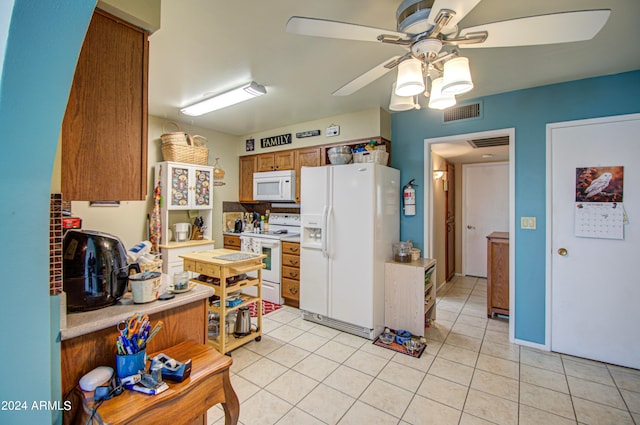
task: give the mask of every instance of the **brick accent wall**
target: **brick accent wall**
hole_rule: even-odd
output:
[[[61,293],[63,288],[63,278],[62,269],[63,265],[62,261],[63,241],[62,214],[62,194],[51,194],[50,205],[50,288],[50,295],[56,295]]]

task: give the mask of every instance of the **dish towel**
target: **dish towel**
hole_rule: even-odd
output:
[[[241,237],[241,251],[251,252],[255,253],[262,254],[261,238],[245,237]]]

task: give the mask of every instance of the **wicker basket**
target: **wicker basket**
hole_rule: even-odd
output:
[[[149,263],[138,263],[138,264],[140,268],[140,272],[143,273],[147,271],[152,272],[162,272],[162,264],[163,260],[159,259]]]
[[[164,161],[179,162],[200,165],[208,165],[208,156],[209,152],[208,148],[204,147],[176,145],[177,144],[163,144],[162,148],[162,153]]]
[[[165,133],[161,135],[162,147],[161,147],[163,159],[166,161],[186,163],[200,165],[208,165],[208,149],[204,145],[208,140],[202,136],[190,136],[186,133],[181,131],[167,133],[163,125],[163,130]],[[166,124],[174,125],[180,131],[180,127],[174,122],[169,121]]]
[[[163,133],[161,136],[162,145],[173,144],[187,146],[192,145],[189,135],[181,130],[178,124],[174,122],[170,121],[163,125]],[[177,131],[173,132],[167,132],[166,127],[164,127],[168,124],[176,127]]]

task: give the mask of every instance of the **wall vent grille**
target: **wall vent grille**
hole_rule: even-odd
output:
[[[495,147],[502,146],[509,146],[509,136],[499,136],[497,137],[478,139],[468,140],[468,142],[474,149],[477,148]]]
[[[476,118],[480,116],[480,103],[475,103],[471,104],[465,105],[449,108],[444,111],[444,122],[448,122],[466,119],[472,118]]]

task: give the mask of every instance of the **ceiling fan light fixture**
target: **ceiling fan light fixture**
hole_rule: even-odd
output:
[[[186,115],[193,116],[199,116],[220,109],[266,94],[266,90],[264,86],[258,84],[252,81],[234,89],[214,96],[181,109],[181,112]]]
[[[404,111],[412,109],[415,107],[414,98],[413,96],[398,96],[395,91],[396,87],[395,81],[392,85],[392,89],[390,102],[389,109],[392,111]]]
[[[443,79],[444,78],[440,77],[433,80],[432,84],[431,93],[428,106],[433,109],[438,109],[442,110],[452,106],[456,104],[456,100],[453,95],[449,95],[443,94],[441,90],[442,88]]]
[[[398,65],[398,71],[396,83],[395,94],[402,97],[413,96],[418,94],[424,92],[425,88],[424,80],[422,70],[422,62],[414,57],[403,61]]]
[[[471,77],[468,58],[464,57],[457,57],[448,61],[444,65],[444,71],[442,87],[442,93],[448,95],[456,95],[465,93],[473,89],[473,83]]]

